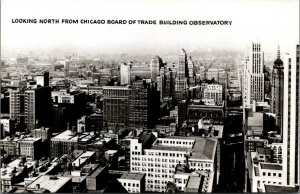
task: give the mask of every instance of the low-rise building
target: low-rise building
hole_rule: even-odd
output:
[[[208,138],[186,137],[181,137],[173,136],[175,137],[161,138],[157,138],[152,145],[148,146],[143,145],[138,139],[132,139],[130,147],[130,172],[139,173],[145,173],[146,186],[145,191],[160,192],[165,191],[168,182],[172,182],[175,169],[177,164],[183,164],[187,163],[192,171],[201,171],[205,170],[215,172],[217,140]]]
[[[20,152],[19,149],[19,138],[17,137],[5,137],[5,138],[0,140],[0,148],[2,153],[5,153],[10,156],[18,156]]]
[[[145,192],[145,174],[133,173],[124,173],[118,180],[129,193],[140,193]]]
[[[206,86],[203,91],[203,98],[208,99],[212,99],[218,104],[222,103],[223,99],[223,85],[217,84],[210,84],[206,85]]]
[[[27,185],[26,189],[30,191],[30,190],[34,191],[35,190],[39,191],[40,189],[44,189],[51,193],[68,193],[72,192],[72,178],[70,177],[61,176],[47,175],[42,175],[28,185]]]
[[[42,139],[40,138],[33,138],[30,137],[26,138],[19,140],[20,154],[20,156],[24,156],[28,158],[35,159],[33,160],[39,159],[42,155]]]
[[[95,152],[89,151],[83,151],[83,153],[78,156],[72,163],[72,165],[75,169],[79,169],[86,164],[90,162],[94,162],[96,158],[96,156]]]
[[[94,191],[103,189],[107,186],[106,184],[108,180],[107,178],[108,174],[108,168],[107,166],[103,167],[99,166],[93,170],[86,178],[86,187],[88,191]]]
[[[262,192],[266,184],[269,185],[275,185],[282,186],[284,183],[283,177],[282,164],[274,163],[272,161],[270,148],[260,148],[255,152],[249,152],[247,156],[247,161],[249,176],[251,187],[251,192]]]

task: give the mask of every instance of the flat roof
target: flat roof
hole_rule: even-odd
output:
[[[154,144],[150,149],[159,150],[175,151],[184,152],[190,152],[191,154],[190,160],[191,159],[196,159],[194,160],[200,159],[213,160],[216,149],[217,144],[217,140],[212,138],[207,138],[191,137],[171,136],[173,137],[161,138],[157,138],[160,140],[166,139],[171,140],[173,139],[178,140],[182,139],[183,140],[189,140],[194,141],[192,147],[180,147],[159,145],[159,146]]]
[[[36,188],[36,185],[39,184],[41,188],[49,190],[51,193],[55,193],[68,182],[72,179],[71,177],[55,176],[45,175],[43,175],[41,176],[27,186],[29,188]],[[49,178],[52,177],[54,178]]]
[[[191,159],[206,159],[213,160],[217,144],[217,140],[213,139],[198,139],[197,141],[196,139],[194,146],[192,150],[192,154]]]
[[[187,184],[186,188],[188,188],[199,189],[201,181],[201,177],[191,176],[190,177]]]
[[[154,145],[156,146],[152,146],[151,149],[156,150],[161,150],[174,151],[178,151],[185,152],[190,150],[189,148],[179,147],[165,146],[160,146]]]
[[[271,155],[271,148],[267,147],[263,147],[265,148],[257,148],[257,150],[258,154]]]
[[[103,86],[103,89],[123,89],[127,90],[131,89],[129,86],[129,85],[125,86]]]
[[[264,169],[278,170],[282,170],[282,165],[277,164],[273,163],[275,164],[271,163],[259,163],[261,164],[261,168]]]
[[[76,167],[80,166],[80,164],[84,163],[89,158],[96,153],[92,151],[87,151],[83,153],[77,158],[75,158],[77,159],[72,162],[72,165],[76,164],[75,165]]]
[[[97,177],[106,167],[107,166],[103,167],[99,166],[95,169],[94,169],[92,173],[87,176],[88,177]]]
[[[42,139],[40,138],[27,137],[23,139],[18,140],[20,141],[18,142],[34,142]]]
[[[86,176],[73,176],[72,178],[72,182],[75,183],[79,183],[83,182],[86,178]]]
[[[145,175],[146,174],[132,173],[124,173],[119,179],[135,180],[141,180]]]
[[[298,193],[299,191],[299,186],[292,187],[284,186],[267,185],[265,183],[265,191],[268,192],[272,193],[277,192],[281,192]]]
[[[75,134],[77,133],[73,133],[71,130],[67,130],[63,132],[52,138],[50,139],[53,140],[68,140],[72,141],[71,140],[75,141],[76,140],[77,142],[78,137],[79,136]],[[76,136],[77,138],[75,138]]]
[[[51,141],[62,141],[60,140],[67,141],[73,141],[75,142],[79,140],[82,141],[87,141],[92,138],[94,137],[94,135],[89,133],[89,132],[80,133],[72,132],[71,130],[67,130],[59,134],[54,137],[51,138]]]

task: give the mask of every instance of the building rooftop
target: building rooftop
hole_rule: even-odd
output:
[[[188,182],[186,188],[189,189],[199,189],[201,181],[201,175],[200,177],[194,176],[190,176],[190,179],[189,177]]]
[[[299,186],[293,187],[283,186],[267,185],[265,183],[265,192],[270,193],[280,192],[285,193],[285,192],[292,193],[298,193],[299,191]]]
[[[126,173],[122,175],[119,179],[136,180],[141,180],[145,175],[146,174],[131,173]]]
[[[192,154],[191,159],[206,159],[213,160],[216,149],[217,144],[217,140],[211,139],[198,139],[197,141],[196,139],[194,146],[192,150]]]
[[[41,138],[38,138],[29,137],[19,140],[19,142],[24,142],[28,143],[31,142],[31,143],[41,140]]]
[[[71,130],[67,130],[59,134],[52,138],[51,137],[51,141],[69,141],[76,142],[80,140],[80,141],[84,141],[86,142],[94,137],[95,135],[90,134],[89,132],[80,133],[72,132]]]
[[[162,150],[173,151],[186,152],[190,150],[189,148],[179,147],[164,146],[160,146],[154,145],[156,146],[152,146],[151,149],[158,150]]]
[[[88,159],[96,153],[92,151],[87,151],[85,152],[80,155],[79,156],[79,157],[75,159],[72,163],[72,165],[76,165],[74,166],[78,167],[85,162],[86,162],[87,158]]]
[[[67,130],[63,132],[52,138],[50,139],[53,140],[57,141],[62,140],[76,141],[78,140],[76,133],[75,133],[70,130]]]
[[[72,182],[75,183],[82,183],[86,178],[86,176],[73,176],[72,178]]]
[[[104,171],[104,169],[108,168],[106,166],[104,167],[99,166],[91,172],[92,173],[87,176],[90,177],[94,177],[92,178],[96,177]]]
[[[265,148],[257,148],[258,155],[259,154],[266,155],[271,155],[271,148],[267,147],[263,147]]]
[[[108,89],[116,89],[121,90],[119,89],[127,90],[131,89],[128,85],[126,86],[103,86],[103,90]]]
[[[282,165],[274,163],[260,163],[261,165],[261,169],[265,169],[276,170],[282,170]]]
[[[217,142],[217,140],[208,138],[189,137],[175,136],[171,136],[173,137],[163,138],[159,138],[159,140],[165,140],[163,139],[172,140],[172,139],[179,140],[188,140],[186,139],[193,141],[193,144],[188,146],[183,147],[175,146],[177,145],[172,146],[164,145],[157,145],[156,142],[152,145],[150,149],[159,150],[177,151],[182,152],[190,152],[191,155],[190,158],[195,160],[199,159],[212,160],[214,159],[214,154],[216,150]]]
[[[43,175],[41,176],[27,186],[29,188],[37,188],[38,185],[41,188],[49,190],[51,193],[55,193],[67,183],[71,180],[71,177],[53,176],[47,175]]]

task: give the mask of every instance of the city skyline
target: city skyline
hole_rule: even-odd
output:
[[[299,167],[300,93],[299,0],[199,0],[174,1],[142,0],[60,0],[1,0],[1,64],[0,173],[0,192],[17,193],[139,193],[251,193],[299,192]],[[83,24],[81,20],[98,20],[99,24]],[[139,21],[139,24],[130,24],[130,21]]]
[[[241,2],[233,0],[219,1],[176,1],[172,3],[153,1],[144,1],[140,3],[134,0],[124,2],[114,1],[89,1],[89,3],[80,0],[74,1],[42,1],[30,0],[25,2],[16,0],[8,1],[3,0],[1,8],[1,48],[3,57],[11,51],[25,51],[56,50],[60,51],[71,50],[82,52],[100,53],[107,54],[127,52],[134,52],[138,53],[142,50],[156,52],[164,50],[178,50],[185,47],[188,51],[203,49],[208,51],[212,49],[245,50],[250,41],[259,39],[266,54],[272,54],[279,44],[283,53],[292,50],[294,44],[298,42],[299,22],[298,16],[299,12],[298,1],[292,0],[288,2],[280,0],[270,1],[245,1]],[[52,18],[59,19],[100,19],[171,20],[232,20],[232,26],[195,26],[145,25],[69,24],[18,24],[12,23],[12,19],[48,19]]]

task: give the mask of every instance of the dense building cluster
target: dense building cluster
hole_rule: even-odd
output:
[[[176,62],[170,62],[156,55],[145,62],[129,61],[117,63],[79,57],[74,55],[59,59],[38,59],[23,57],[3,61],[4,71],[1,80],[1,192],[17,193],[22,192],[80,193],[85,192],[127,192],[131,193],[150,192],[223,192],[241,191],[264,192],[280,190],[291,190],[299,186],[298,164],[299,94],[299,44],[297,48],[297,58],[287,55],[281,60],[279,51],[269,78],[264,68],[264,55],[260,43],[254,42],[242,64],[234,62],[239,60],[214,59],[209,62],[202,61],[196,56],[189,56],[187,51],[182,48],[176,56]],[[230,173],[238,178],[228,179]],[[50,63],[51,65],[42,65],[38,63]],[[14,66],[17,71],[11,71]]]

